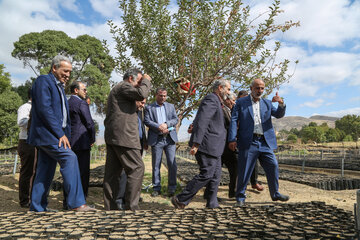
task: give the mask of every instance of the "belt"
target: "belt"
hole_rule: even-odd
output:
[[[254,138],[260,138],[264,137],[264,135],[255,133],[253,135]]]

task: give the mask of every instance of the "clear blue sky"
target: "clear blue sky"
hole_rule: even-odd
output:
[[[281,7],[284,11],[278,19],[279,23],[287,20],[300,21],[301,26],[279,36],[283,46],[278,56],[279,59],[286,58],[292,61],[299,60],[295,74],[288,84],[282,85],[279,92],[280,96],[284,97],[287,105],[287,116],[300,116],[309,117],[317,114],[341,117],[346,114],[360,114],[360,1],[340,0],[301,0],[281,0]],[[106,22],[109,18],[120,24],[120,11],[118,7],[118,0],[30,0],[0,0],[0,30],[1,34],[0,43],[0,63],[5,65],[6,71],[11,74],[13,85],[21,84],[34,75],[29,69],[24,69],[20,61],[11,57],[14,42],[23,34],[31,32],[38,32],[48,29],[60,30],[73,37],[83,34],[88,34],[108,41],[111,49],[111,54],[115,56],[114,44]],[[244,1],[250,4],[254,17],[266,11],[271,2],[267,0],[250,1]],[[115,72],[113,76],[114,81],[122,79]],[[94,117],[101,123],[101,119],[98,115]]]

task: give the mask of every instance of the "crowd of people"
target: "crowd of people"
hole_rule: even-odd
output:
[[[151,90],[151,77],[136,68],[127,70],[120,82],[113,87],[108,96],[106,117],[104,121],[105,130],[106,158],[103,186],[104,209],[109,210],[138,210],[145,166],[142,159],[143,151],[151,147],[152,167],[152,197],[161,195],[161,178],[160,171],[163,153],[165,153],[168,170],[167,194],[175,208],[184,209],[201,188],[205,187],[204,197],[207,208],[218,208],[221,201],[217,195],[223,164],[228,168],[230,177],[228,197],[236,199],[236,206],[245,206],[245,191],[250,178],[252,188],[261,191],[265,188],[257,182],[257,162],[258,159],[266,174],[270,194],[272,201],[287,201],[289,197],[278,192],[278,166],[273,150],[277,147],[275,134],[271,121],[272,116],[279,118],[284,116],[286,107],[283,100],[277,93],[271,100],[262,98],[265,87],[264,81],[256,78],[250,85],[250,94],[246,91],[240,91],[237,97],[232,91],[230,81],[223,79],[216,80],[213,84],[211,93],[204,97],[201,102],[195,118],[188,130],[191,135],[189,143],[191,155],[195,155],[200,171],[177,195],[177,167],[175,155],[176,145],[178,140],[176,128],[179,121],[174,105],[167,101],[167,89],[162,87],[156,89],[155,102],[145,105]],[[90,112],[86,86],[83,82],[76,81],[70,85],[71,97],[67,100],[64,89],[65,85],[69,80],[72,69],[71,61],[65,56],[59,55],[53,58],[49,74],[38,76],[29,92],[29,101],[18,109],[18,123],[20,130],[18,150],[21,160],[19,184],[19,198],[21,206],[35,212],[50,211],[47,199],[57,164],[63,179],[63,209],[78,211],[95,211],[95,208],[87,205],[86,200],[88,193],[90,169],[90,150],[95,141],[95,127]],[[279,107],[273,106],[276,101]]]

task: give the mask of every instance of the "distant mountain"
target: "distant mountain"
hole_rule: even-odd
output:
[[[285,129],[285,130],[289,130],[293,128],[296,128],[300,130],[302,126],[307,125],[311,122],[314,122],[318,124],[316,125],[320,125],[323,123],[327,123],[328,127],[335,128],[335,121],[339,119],[340,118],[325,116],[317,115],[309,118],[302,117],[298,116],[289,116],[278,119],[273,118],[272,120],[275,130],[278,131]]]
[[[312,116],[308,119],[319,120],[324,120],[335,121],[339,119],[338,117],[334,117],[319,115],[316,115]]]

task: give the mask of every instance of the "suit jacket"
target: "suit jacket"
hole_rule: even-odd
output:
[[[145,110],[145,114],[144,121],[145,125],[149,127],[148,136],[148,145],[153,146],[157,143],[158,135],[161,135],[161,133],[158,129],[160,125],[160,124],[157,123],[156,102],[146,106]],[[178,122],[178,118],[173,104],[166,102],[164,102],[164,106],[167,120],[166,123],[168,127],[169,128],[174,126],[174,130],[170,131],[170,136],[172,140],[176,143],[178,140],[176,130],[176,125]]]
[[[144,111],[142,110],[137,112],[138,116],[139,117],[141,121],[142,137],[140,140],[142,150],[143,148],[144,150],[145,144],[147,144],[147,140],[146,131],[144,123]]]
[[[205,96],[200,105],[193,124],[193,128],[189,143],[190,148],[194,143],[200,144],[198,151],[208,154],[215,157],[218,157],[222,155],[224,149],[226,138],[226,131],[224,125],[224,117],[222,108],[221,103],[219,98],[214,92]]]
[[[104,121],[105,129],[105,140],[106,144],[114,145],[136,149],[141,149],[138,127],[138,123],[136,101],[142,101],[143,99],[148,97],[150,89],[150,81],[146,79],[143,79],[139,87],[132,86],[129,82],[125,81],[120,82],[111,90],[108,99],[106,117]]]
[[[90,149],[92,144],[95,142],[95,125],[90,112],[89,106],[86,101],[83,100],[76,96],[72,95],[68,101],[71,123],[71,137],[70,141],[72,150],[83,150]]]
[[[64,91],[62,90],[64,98],[66,110],[67,110],[67,124],[65,128],[62,128],[63,117],[62,108],[62,100],[60,91],[56,84],[56,77],[51,73],[47,75],[42,75],[37,78],[32,87],[31,93],[32,99],[31,119],[31,123],[29,132],[28,143],[35,146],[50,145],[58,144],[61,137],[66,135],[69,140],[71,136],[71,129],[69,111],[68,103]]]
[[[237,100],[232,113],[231,121],[229,130],[228,141],[232,142],[236,141],[237,136],[238,149],[247,149],[249,148],[253,138],[254,126],[254,119],[252,103],[251,99],[251,95]],[[270,100],[266,99],[260,99],[260,114],[263,131],[265,140],[271,149],[276,149],[277,145],[275,133],[272,123],[271,117],[273,116],[277,118],[280,118],[284,116],[286,107],[281,107],[275,108]]]

